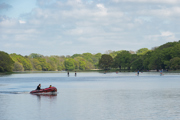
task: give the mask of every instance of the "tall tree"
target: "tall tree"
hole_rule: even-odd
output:
[[[129,69],[130,69],[131,61],[131,53],[128,52],[130,51],[122,51],[122,52],[117,54],[117,55],[114,59],[115,64],[121,69],[122,66],[125,70],[125,66],[126,67]]]
[[[158,50],[159,51],[154,51],[151,56],[150,58],[150,62],[148,66],[149,69],[156,69],[157,70],[162,69],[163,63],[164,65],[163,58],[163,54]]]
[[[99,67],[104,69],[108,69],[111,68],[113,61],[113,59],[110,55],[104,54],[100,57],[102,58],[99,60]]]

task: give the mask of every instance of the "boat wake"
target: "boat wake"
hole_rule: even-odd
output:
[[[5,94],[29,94],[29,92],[27,91],[0,91],[0,93]]]
[[[0,91],[0,94],[30,94],[30,92],[28,91]],[[47,92],[45,93],[35,93],[33,94],[42,95],[57,95],[59,93],[57,92]]]

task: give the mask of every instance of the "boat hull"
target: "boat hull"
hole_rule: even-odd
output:
[[[53,93],[57,92],[57,88],[55,87],[50,87],[52,88],[47,88],[38,90],[34,90],[29,93],[33,94],[44,93]]]

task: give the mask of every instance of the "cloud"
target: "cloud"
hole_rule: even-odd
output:
[[[3,10],[7,10],[11,8],[12,8],[12,6],[6,3],[0,3],[0,11]]]
[[[147,9],[143,11],[141,11],[140,10],[139,15],[150,16],[158,18],[162,18],[163,17],[164,18],[171,19],[175,17],[180,17],[180,7],[179,7],[173,6],[175,7],[164,7],[157,9],[149,9],[151,10]]]
[[[26,22],[27,21],[19,20],[20,25],[21,24],[25,24]]]
[[[175,4],[180,3],[180,1],[176,0],[113,0],[111,1],[118,2],[127,2],[140,3],[162,3],[171,4]]]
[[[107,10],[104,6],[103,4],[99,4],[95,5],[100,9],[100,12],[95,13],[100,16],[104,16],[107,15]]]
[[[176,38],[174,33],[169,31],[161,31],[159,34],[146,36],[146,40],[147,39],[153,42],[157,43],[161,43],[162,45],[163,41],[167,42],[171,42],[179,40]]]
[[[164,37],[173,36],[175,35],[173,33],[169,31],[164,31],[166,32],[161,32],[161,36],[166,36]]]
[[[2,21],[0,23],[0,27],[4,28],[3,27],[5,28],[10,27],[16,26],[17,22],[17,20],[6,18],[8,17],[2,17],[1,19]],[[2,30],[2,29],[1,28],[1,30]]]
[[[104,52],[109,49],[114,50],[120,50],[124,49],[129,50],[137,50],[145,47],[150,48],[162,44],[169,41],[173,41],[180,37],[177,31],[179,31],[179,24],[180,10],[179,6],[173,3],[169,4],[167,0],[164,1],[160,0],[158,4],[155,0],[150,1],[144,0],[127,0],[99,1],[73,0],[62,1],[58,0],[37,0],[37,6],[28,13],[23,13],[19,18],[9,18],[5,16],[0,16],[0,40],[2,44],[0,46],[4,51],[12,51],[22,55],[22,50],[8,47],[8,43],[24,46],[23,54],[29,54],[33,52],[47,55],[51,55],[55,54],[60,55],[71,55],[75,53],[91,52],[93,53]],[[178,1],[173,0],[174,2],[179,3]]]

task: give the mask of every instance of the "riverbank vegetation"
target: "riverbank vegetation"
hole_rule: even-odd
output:
[[[158,47],[155,47],[151,50],[150,50],[146,48],[142,48],[135,52],[131,51],[122,50],[120,51],[112,51],[110,50],[106,52],[106,54],[97,53],[97,54],[86,53],[80,54],[75,54],[71,56],[44,56],[40,54],[34,53],[33,53],[28,56],[23,56],[15,53],[11,54],[5,53],[7,52],[0,51],[0,72],[24,71],[60,71],[64,70],[75,71],[81,71],[97,69],[110,70],[157,70],[161,69],[178,70],[180,69],[180,41],[176,42],[169,42]]]

